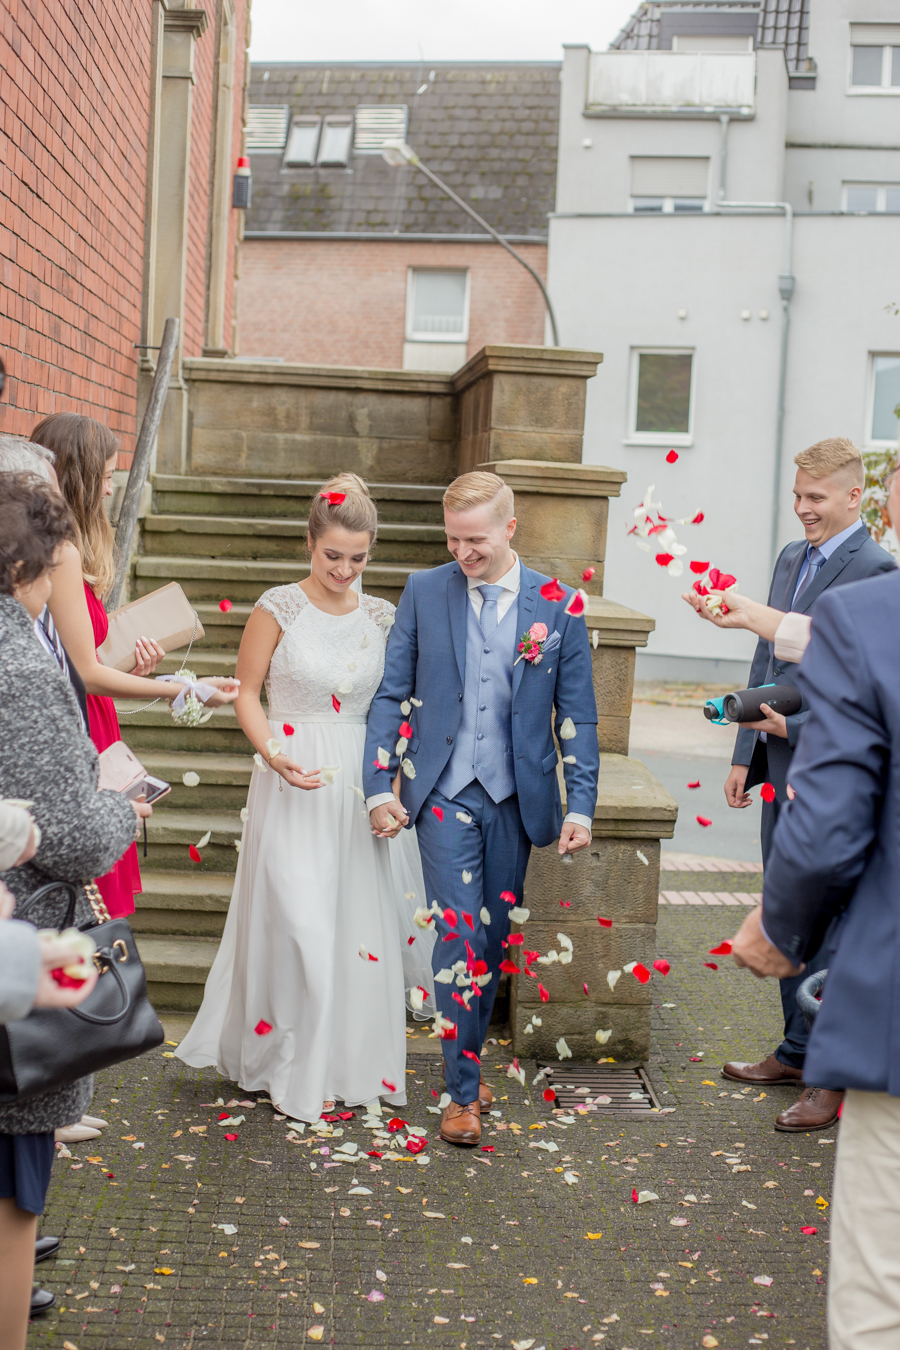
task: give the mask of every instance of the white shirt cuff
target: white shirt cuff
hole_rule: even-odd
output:
[[[366,799],[366,809],[370,812],[381,805],[395,802],[394,793],[382,793],[374,795]]]
[[[572,823],[580,825],[592,833],[592,819],[586,816],[576,813],[567,813],[564,819],[564,823]]]

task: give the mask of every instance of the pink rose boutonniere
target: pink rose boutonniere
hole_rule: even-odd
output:
[[[522,636],[517,649],[520,654],[514,665],[523,659],[531,664],[536,665],[540,663],[544,653],[543,648],[548,635],[547,625],[537,621]]]

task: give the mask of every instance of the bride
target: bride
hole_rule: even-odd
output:
[[[331,478],[310,506],[308,528],[311,575],[301,583],[275,587],[262,595],[246,624],[235,673],[242,683],[235,712],[256,752],[232,900],[222,941],[207,982],[201,1010],[177,1055],[194,1068],[214,1065],[244,1090],[267,1090],[274,1106],[292,1117],[312,1123],[339,1100],[350,1106],[373,1103],[381,1096],[393,1106],[405,1105],[405,989],[412,991],[410,1006],[423,1007],[415,986],[427,991],[424,1012],[435,1012],[430,958],[434,934],[413,924],[414,911],[426,902],[417,845],[410,829],[392,841],[372,834],[362,792],[362,764],[368,707],[379,686],[394,606],[361,591],[360,580],[376,537],[378,513],[365,485],[354,473]],[[269,710],[259,701],[264,682]]]

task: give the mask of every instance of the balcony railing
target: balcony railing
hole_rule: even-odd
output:
[[[654,111],[733,112],[752,114],[754,104],[756,60],[755,53],[687,53],[667,51],[607,51],[591,54],[587,111]]]

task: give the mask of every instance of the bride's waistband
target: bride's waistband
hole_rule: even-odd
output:
[[[339,713],[303,713],[268,709],[268,721],[284,722],[302,724],[367,725],[367,716]]]

